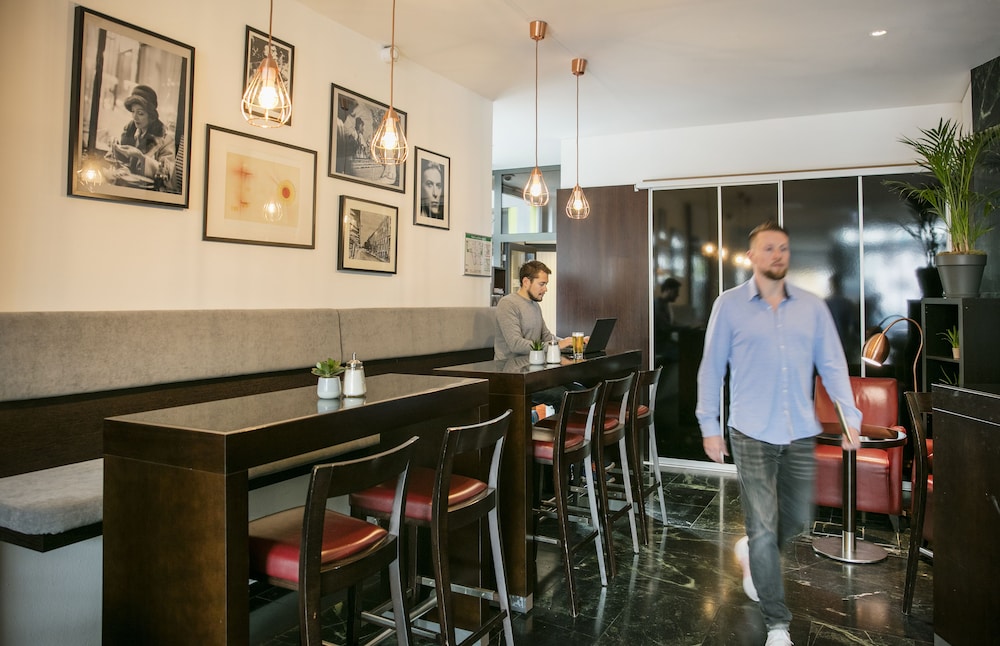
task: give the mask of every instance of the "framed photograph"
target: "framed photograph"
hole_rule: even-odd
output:
[[[241,96],[245,93],[250,81],[264,57],[268,42],[268,34],[246,25],[246,32],[243,82]],[[288,90],[289,98],[293,98],[294,46],[271,36],[271,53],[278,67],[281,78]],[[291,125],[293,117],[290,117],[286,125]]]
[[[189,198],[191,113],[195,48],[82,7],[76,6],[70,104],[68,194],[81,197],[187,207]]]
[[[376,163],[372,156],[370,144],[389,106],[334,84],[331,91],[331,111],[329,176],[367,184],[401,193],[405,192],[406,163],[398,165]],[[399,114],[402,130],[406,133],[407,115],[394,106],[395,111]]]
[[[421,148],[416,147],[414,163],[415,183],[416,185],[413,224],[444,229],[450,229],[450,158]]]
[[[338,270],[355,270],[396,274],[397,256],[398,208],[347,196],[341,196],[340,207],[341,230],[338,257]]]
[[[207,126],[205,204],[203,240],[303,248],[315,248],[315,217],[317,152],[310,150],[210,125]]]

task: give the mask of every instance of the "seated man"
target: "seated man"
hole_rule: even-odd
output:
[[[547,343],[555,339],[561,349],[569,347],[573,341],[570,337],[559,339],[547,328],[539,305],[548,289],[548,282],[551,271],[545,264],[537,260],[531,260],[522,265],[519,271],[520,288],[515,292],[503,297],[496,306],[496,322],[494,340],[494,359],[502,360],[529,353],[533,342],[540,341]],[[558,387],[535,393],[532,398],[535,402],[549,405],[558,410],[565,387]]]

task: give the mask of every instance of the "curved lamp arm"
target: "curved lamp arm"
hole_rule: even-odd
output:
[[[899,316],[883,330],[873,335],[865,342],[862,352],[862,360],[870,365],[879,366],[883,365],[890,352],[890,345],[886,335],[893,326],[903,321],[908,321],[915,326],[919,334],[919,345],[914,360],[912,370],[914,391],[920,392],[916,376],[917,363],[924,344],[924,333],[920,325],[913,319]]]

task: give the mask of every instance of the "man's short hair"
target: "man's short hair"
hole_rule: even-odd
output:
[[[772,220],[763,223],[755,227],[749,234],[749,245],[752,246],[755,238],[759,233],[766,231],[774,231],[782,233],[786,236],[790,238],[788,231],[780,225],[777,221]]]
[[[536,260],[532,260],[525,263],[520,267],[519,274],[519,282],[523,282],[524,277],[530,280],[536,279],[540,273],[545,273],[551,276],[552,272],[543,262]]]

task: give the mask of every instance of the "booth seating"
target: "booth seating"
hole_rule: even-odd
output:
[[[898,533],[898,518],[902,511],[902,484],[903,450],[900,446],[887,449],[865,448],[857,450],[857,511],[888,514]],[[855,404],[862,414],[864,424],[886,427],[892,430],[905,432],[905,428],[898,425],[899,405],[896,380],[891,378],[852,377],[850,378]],[[817,505],[838,508],[842,507],[842,450],[840,446],[817,444],[816,449],[817,466],[815,500]],[[829,396],[823,387],[821,379],[817,377],[815,391],[815,411],[820,422],[837,423],[837,415]]]
[[[271,310],[170,310],[102,312],[0,312],[0,358],[5,370],[0,389],[0,540],[43,552],[101,535],[103,480],[103,424],[106,417],[316,384],[309,368],[325,358],[349,359],[355,352],[369,375],[393,372],[429,374],[436,367],[493,358],[494,313],[489,307],[287,309]],[[307,474],[311,465],[281,465],[260,479],[260,484],[289,476],[291,468]],[[317,461],[364,447],[353,445],[334,447]]]

